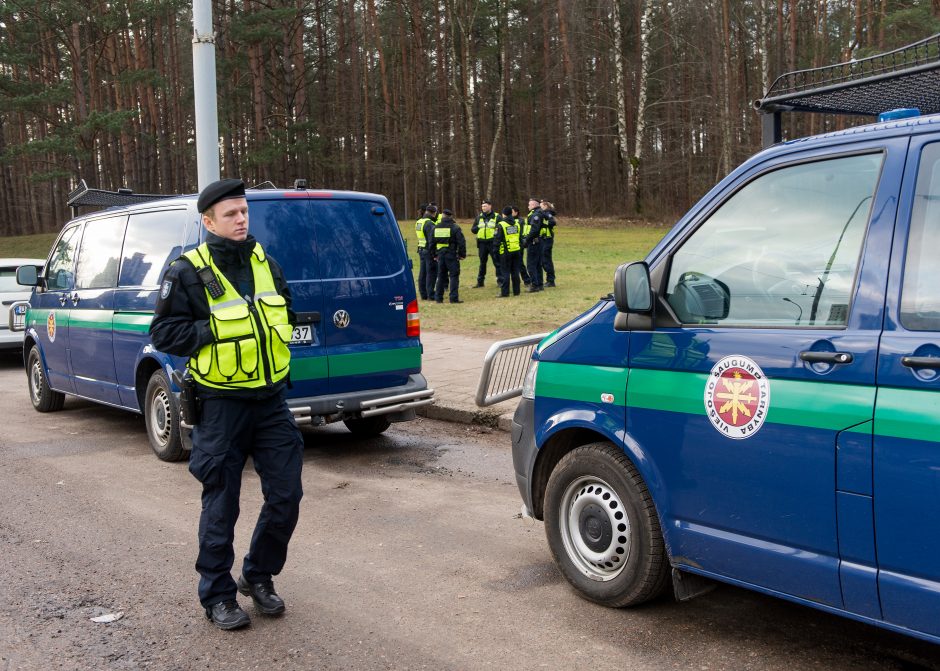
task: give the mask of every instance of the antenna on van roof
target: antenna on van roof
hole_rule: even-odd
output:
[[[271,180],[267,180],[256,185],[248,187],[249,189],[254,190],[269,190],[278,188]]]
[[[77,188],[68,195],[67,204],[72,210],[73,217],[78,215],[78,209],[82,207],[108,207],[123,206],[172,197],[168,195],[154,194],[136,194],[129,188],[120,188],[115,191],[89,188],[85,180],[81,179]]]
[[[796,111],[877,116],[885,112],[902,108],[916,108],[923,114],[940,113],[940,33],[923,40],[892,51],[857,60],[816,68],[785,73],[776,79],[762,98],[753,103],[756,110],[762,114],[762,140],[765,148],[782,140],[781,113],[785,111]]]

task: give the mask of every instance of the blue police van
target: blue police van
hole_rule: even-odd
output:
[[[374,437],[388,428],[390,423],[414,419],[416,409],[431,403],[433,394],[421,372],[420,320],[411,267],[399,228],[386,197],[369,193],[309,190],[300,180],[295,189],[248,189],[250,231],[282,267],[292,293],[297,320],[289,345],[292,354],[288,404],[300,425],[343,421],[354,434]],[[67,394],[143,414],[151,446],[160,459],[171,461],[188,458],[189,430],[180,420],[176,375],[185,368],[185,360],[155,350],[148,335],[162,275],[170,263],[202,242],[205,233],[194,196],[167,197],[90,189],[83,183],[69,198],[70,207],[105,206],[102,210],[70,220],[62,229],[43,267],[30,265],[17,268],[18,282],[34,288],[26,307],[24,348],[29,394],[36,411],[45,412],[60,410]]]
[[[760,101],[771,145],[734,170],[685,215],[645,259],[616,269],[613,294],[538,342],[527,369],[512,426],[513,463],[526,514],[544,521],[549,548],[566,579],[587,599],[613,607],[641,604],[671,588],[681,601],[724,581],[940,644],[940,170],[940,96],[935,95],[940,60],[890,81],[890,95],[876,98],[871,78],[853,78],[837,87],[838,74],[824,73],[827,88],[808,91],[804,81]],[[878,123],[779,144],[780,111],[785,109],[878,112],[851,106],[890,104],[903,87],[928,114],[894,112]],[[491,355],[523,347],[521,340],[493,345]],[[481,378],[481,391],[498,375]]]

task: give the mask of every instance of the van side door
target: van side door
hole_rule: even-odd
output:
[[[69,362],[69,320],[76,258],[82,227],[80,221],[65,227],[53,247],[44,270],[42,289],[34,293],[29,315],[30,325],[34,330],[44,358],[48,383],[53,389],[64,392],[74,392],[74,387]]]
[[[878,389],[874,423],[874,512],[876,545],[879,569],[878,582],[884,621],[940,637],[940,457],[940,246],[940,144],[935,133],[932,141],[913,138],[904,189],[892,256],[885,324],[878,364]]]
[[[837,442],[852,431],[870,437],[874,408],[876,355],[884,302],[883,257],[891,238],[898,186],[881,175],[903,171],[907,138],[872,143],[854,142],[840,152],[832,147],[779,156],[740,175],[694,216],[682,237],[653,261],[653,278],[662,299],[653,331],[631,331],[627,401],[627,433],[648,451],[661,475],[663,495],[659,510],[672,557],[681,567],[838,608],[844,607],[840,537],[843,522],[863,528],[871,541],[871,518],[840,518],[837,491]],[[874,554],[868,556],[868,593],[874,593]]]
[[[121,265],[114,302],[113,347],[119,393],[122,406],[139,410],[138,390],[143,393],[144,389],[137,390],[136,370],[144,349],[150,342],[149,331],[160,287],[160,281],[169,264],[183,254],[186,231],[192,222],[185,209],[130,212],[123,245]]]
[[[69,298],[71,308],[69,324],[70,360],[76,394],[110,404],[120,405],[112,347],[113,305],[127,214],[86,220],[76,268],[75,287]]]

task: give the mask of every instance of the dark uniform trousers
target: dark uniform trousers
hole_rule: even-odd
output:
[[[439,262],[437,257],[431,254],[431,252],[427,249],[427,274],[426,285],[427,297],[432,300],[435,298],[437,282],[439,273]]]
[[[436,273],[430,273],[430,267],[433,262],[436,271],[436,264],[426,247],[418,247],[419,263],[419,272],[417,284],[418,284],[419,294],[422,299],[428,299],[429,296],[433,297],[433,291],[429,292],[428,287],[432,285],[433,280],[429,281],[429,275],[436,275]]]
[[[234,529],[239,513],[239,499],[242,476],[247,457],[251,456],[260,478],[264,501],[241,572],[249,583],[263,582],[280,573],[286,561],[288,544],[298,520],[299,504],[303,494],[301,480],[303,439],[286,403],[284,390],[269,398],[260,400],[210,396],[204,400],[200,423],[193,428],[193,448],[188,469],[203,485],[201,514],[198,533],[199,549],[196,568],[200,575],[199,598],[204,607],[236,598],[237,586],[231,574],[234,558]]]
[[[530,283],[532,287],[541,288],[543,285],[542,258],[541,251],[541,240],[535,239],[527,247],[527,267]]]
[[[482,240],[478,239],[477,242],[479,261],[477,284],[482,285],[485,279],[487,264],[487,259],[491,258],[498,283],[501,274],[498,257],[492,243],[492,239]]]
[[[555,283],[555,270],[552,257],[554,237],[550,236],[543,236],[540,241],[542,266],[545,272],[545,279],[547,283]]]
[[[442,249],[438,251],[438,273],[436,290],[435,295],[438,301],[443,300],[444,291],[446,290],[449,282],[449,299],[453,301],[458,299],[460,266],[456,251]]]
[[[520,285],[520,272],[522,268],[522,251],[505,252],[500,256],[501,262],[502,274],[500,280],[501,296],[509,296],[510,280],[511,282],[513,295],[519,295],[521,290]]]

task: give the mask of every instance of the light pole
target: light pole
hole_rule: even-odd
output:
[[[193,0],[193,73],[195,108],[197,167],[198,187],[200,191],[207,185],[219,179],[220,175],[220,167],[215,54],[215,36],[212,26],[212,15],[211,0]]]

